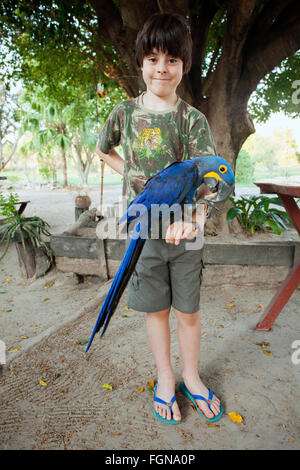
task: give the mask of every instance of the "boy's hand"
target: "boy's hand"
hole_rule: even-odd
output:
[[[196,229],[195,225],[189,222],[177,221],[176,221],[169,226],[166,233],[166,237],[165,239],[166,243],[173,243],[177,246],[179,244],[181,239],[191,239],[195,238],[198,234],[198,230]]]
[[[197,208],[197,215],[196,219],[198,223],[197,228],[195,227],[194,223],[189,222],[177,221],[173,223],[169,226],[167,230],[165,239],[166,243],[173,243],[177,246],[179,244],[181,239],[192,239],[198,236],[198,231],[199,229],[204,231],[204,225],[206,221],[206,214],[207,206],[203,204],[199,204]]]

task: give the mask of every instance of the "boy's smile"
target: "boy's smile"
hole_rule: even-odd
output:
[[[175,104],[177,98],[176,93],[176,89],[182,79],[183,71],[183,62],[180,58],[171,56],[167,53],[154,49],[150,55],[144,57],[142,69],[143,78],[147,87],[146,95],[162,99],[170,105]]]

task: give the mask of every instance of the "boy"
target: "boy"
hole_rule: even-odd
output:
[[[124,176],[123,192],[129,203],[140,192],[149,178],[175,161],[216,153],[215,147],[207,121],[203,114],[180,99],[175,92],[183,76],[191,67],[192,42],[186,23],[181,16],[173,14],[156,14],[149,18],[137,36],[136,47],[136,57],[147,89],[137,98],[125,101],[114,108],[100,134],[97,146],[97,153],[108,165]],[[195,239],[199,226],[203,226],[205,218],[202,204],[200,209],[193,213],[192,222],[175,221],[167,226],[162,239],[147,239],[129,286],[128,306],[136,310],[147,312],[147,332],[157,369],[157,383],[155,387],[154,410],[155,416],[162,421],[174,424],[180,422],[181,416],[175,395],[175,379],[170,359],[170,341],[169,314],[172,305],[178,321],[178,336],[183,364],[182,376],[184,381],[181,385],[193,399],[199,413],[210,421],[218,419],[222,413],[219,399],[211,394],[198,375],[198,361],[201,331],[199,305],[202,264],[202,250],[186,250],[185,239]],[[125,162],[113,148],[121,143],[123,147]]]

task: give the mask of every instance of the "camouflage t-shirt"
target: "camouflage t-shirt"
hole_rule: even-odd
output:
[[[98,147],[103,153],[107,153],[118,145],[122,146],[125,162],[124,168],[123,195],[131,202],[141,191],[149,178],[174,162],[211,154],[216,154],[215,144],[207,121],[204,115],[198,110],[179,98],[175,106],[165,111],[153,111],[146,108],[142,105],[142,94],[136,98],[127,100],[119,104],[113,109],[99,135]]]

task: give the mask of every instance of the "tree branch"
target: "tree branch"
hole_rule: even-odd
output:
[[[189,74],[194,96],[193,100],[196,105],[201,99],[203,94],[202,85],[200,78],[202,74],[203,61],[205,56],[205,51],[207,44],[207,39],[212,20],[219,9],[223,9],[223,5],[220,7],[220,3],[224,4],[226,2],[216,2],[212,1],[210,2],[203,2],[199,7],[195,6],[190,13],[190,24],[193,43],[192,68]]]
[[[11,159],[13,155],[14,154],[18,144],[19,140],[20,137],[17,137],[16,141],[15,141],[11,150],[9,153],[8,158],[7,156],[6,160],[0,162],[0,171],[3,170],[8,163]],[[2,156],[1,157],[2,159]]]
[[[110,38],[115,37],[119,35],[123,25],[122,19],[118,9],[112,0],[89,0],[89,2],[93,8],[96,13],[98,20],[98,34],[99,38]]]
[[[281,10],[280,16],[272,21],[267,21],[266,15],[262,15],[270,27],[258,40],[256,27],[247,43],[247,51],[245,55],[242,79],[242,83],[247,84],[250,93],[255,90],[257,85],[262,78],[269,73],[286,58],[293,55],[300,47],[300,6],[298,1],[284,2],[287,4],[285,10]]]

